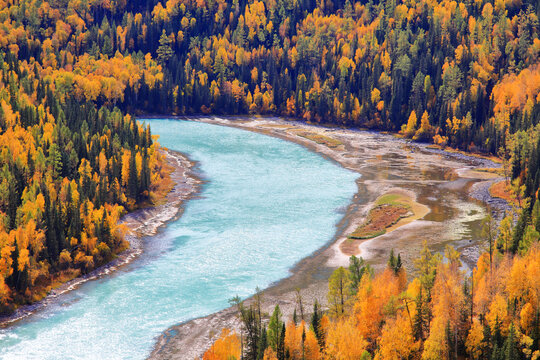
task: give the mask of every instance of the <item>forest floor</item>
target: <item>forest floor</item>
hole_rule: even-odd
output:
[[[12,323],[28,316],[56,302],[60,295],[77,288],[82,284],[90,280],[98,279],[107,275],[137,258],[143,251],[143,237],[155,235],[159,229],[168,223],[179,218],[183,212],[183,204],[198,192],[200,181],[193,170],[194,163],[180,153],[164,149],[163,152],[170,167],[170,180],[173,185],[169,191],[161,191],[159,196],[155,200],[157,205],[139,209],[129,213],[122,217],[120,222],[126,226],[128,231],[126,238],[130,243],[130,247],[119,255],[112,261],[100,267],[85,275],[70,280],[51,290],[45,298],[33,304],[21,306],[14,313],[0,318],[0,326],[7,326]]]
[[[500,166],[492,160],[456,152],[448,152],[376,132],[326,127],[268,117],[202,117],[186,119],[253,131],[295,142],[360,175],[357,181],[358,191],[347,208],[335,210],[344,214],[333,238],[325,246],[295,265],[288,277],[277,282],[261,293],[263,313],[268,316],[278,303],[286,320],[290,319],[296,307],[299,318],[298,293],[301,297],[307,322],[316,298],[325,307],[328,277],[337,266],[348,266],[349,255],[361,256],[376,269],[384,268],[391,250],[400,254],[408,274],[414,274],[413,263],[425,239],[432,250],[443,251],[445,246],[450,244],[462,253],[462,261],[469,270],[473,268],[483,245],[480,239],[480,224],[486,213],[486,203],[490,204],[491,211],[502,212],[508,204],[493,199],[487,190],[492,183],[502,179],[496,169]],[[241,326],[236,309],[232,307],[216,313],[171,327],[158,338],[150,359],[199,359],[225,327],[239,331]],[[407,213],[399,214],[399,219],[381,212],[383,219],[379,225],[385,229],[383,234],[345,246],[351,235],[366,223],[371,210],[385,203],[407,207]]]

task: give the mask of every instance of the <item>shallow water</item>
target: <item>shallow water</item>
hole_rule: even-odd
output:
[[[159,142],[166,147],[189,154],[190,158],[199,162],[199,169],[205,182],[200,197],[189,201],[181,219],[170,224],[159,235],[146,239],[145,253],[140,259],[105,278],[86,283],[77,290],[62,296],[57,304],[35,314],[13,326],[0,332],[0,358],[5,359],[144,359],[149,353],[157,336],[171,325],[217,311],[228,306],[228,300],[236,295],[246,297],[252,294],[257,286],[263,288],[288,275],[290,268],[299,260],[309,255],[332,239],[344,208],[358,189],[355,183],[358,174],[345,169],[298,145],[278,139],[237,129],[193,122],[169,120],[149,120],[153,133],[161,136]]]
[[[444,253],[446,246],[450,245],[460,252],[464,270],[469,271],[475,264],[481,250],[485,245],[481,232],[481,223],[487,212],[486,205],[470,196],[469,189],[478,179],[460,178],[458,174],[463,170],[478,167],[497,167],[492,162],[430,149],[421,144],[411,144],[391,136],[365,131],[347,132],[333,134],[339,139],[344,139],[347,144],[346,153],[343,158],[344,165],[361,173],[363,177],[358,181],[359,193],[353,204],[361,209],[385,192],[395,188],[408,191],[416,197],[417,202],[429,207],[430,211],[425,217],[378,237],[363,242],[359,247],[361,256],[377,269],[385,267],[392,250],[400,254],[410,280],[416,273],[414,263],[421,251],[425,240],[431,250]]]

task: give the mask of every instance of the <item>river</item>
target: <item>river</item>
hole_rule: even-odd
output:
[[[198,171],[205,182],[199,197],[188,201],[182,218],[169,224],[157,235],[145,239],[145,252],[138,260],[99,280],[87,282],[76,290],[63,295],[52,305],[7,328],[0,331],[0,358],[5,359],[144,359],[150,352],[157,336],[171,325],[215,312],[228,306],[228,300],[236,295],[244,298],[253,294],[257,286],[263,288],[287,276],[294,264],[328,243],[336,233],[336,227],[357,189],[355,181],[359,175],[342,167],[299,145],[272,137],[233,128],[196,122],[160,119],[147,120],[162,146],[188,154],[191,159],[198,162]]]

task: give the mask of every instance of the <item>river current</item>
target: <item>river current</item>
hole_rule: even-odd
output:
[[[158,235],[145,239],[145,252],[139,259],[104,278],[86,283],[76,290],[61,296],[56,303],[6,329],[0,330],[0,359],[143,359],[149,354],[156,339],[169,326],[218,311],[228,306],[228,300],[236,295],[244,298],[253,294],[257,286],[263,288],[287,276],[294,264],[323,246],[331,240],[348,204],[357,190],[355,180],[360,176],[296,144],[260,134],[228,127],[189,121],[153,119],[147,121],[163,146],[186,154],[197,163],[197,168],[204,183],[199,196],[189,201],[181,218],[168,224]]]

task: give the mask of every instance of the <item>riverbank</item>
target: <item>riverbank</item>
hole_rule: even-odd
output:
[[[195,164],[182,154],[163,148],[163,153],[168,164],[171,168],[169,176],[173,184],[172,189],[165,194],[162,199],[155,199],[158,205],[136,210],[123,216],[119,223],[126,225],[128,231],[126,238],[130,244],[130,248],[117,255],[115,259],[85,275],[70,280],[55,288],[43,299],[35,303],[19,307],[14,313],[0,318],[0,327],[5,327],[55,303],[60,296],[79,287],[83,283],[101,278],[110,274],[117,269],[130,263],[143,252],[143,237],[155,235],[160,228],[180,217],[183,211],[183,204],[198,192],[200,181],[195,175],[193,169]]]
[[[300,289],[305,310],[311,310],[315,298],[324,305],[326,301],[327,279],[336,266],[347,266],[350,253],[361,256],[377,269],[384,267],[391,249],[401,254],[405,267],[410,274],[413,269],[413,260],[421,249],[423,240],[427,240],[432,250],[441,251],[450,243],[462,253],[462,260],[469,269],[473,267],[479,254],[481,245],[479,230],[479,225],[486,212],[484,204],[471,198],[497,177],[478,170],[499,167],[493,161],[457,153],[449,153],[420,144],[412,143],[391,136],[373,132],[317,126],[275,118],[227,118],[205,117],[192,120],[258,132],[300,144],[359,174],[357,182],[358,191],[351,204],[345,209],[337,209],[345,215],[337,226],[335,235],[326,246],[298,263],[291,271],[291,275],[263,291],[262,309],[264,313],[271,313],[275,305],[279,304],[286,319],[290,318],[296,304],[296,288]],[[238,330],[240,325],[233,307],[217,313],[169,328],[158,340],[149,359],[192,359],[201,356],[224,327]],[[363,223],[379,197],[388,192],[399,192],[407,195],[417,207],[417,215],[402,219],[387,230],[385,234],[363,241],[345,254],[340,245]],[[482,202],[490,201],[481,190]]]

